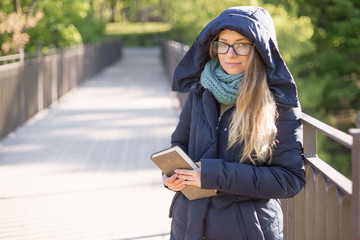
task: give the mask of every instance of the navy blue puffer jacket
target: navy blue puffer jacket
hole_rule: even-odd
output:
[[[257,7],[235,7],[227,10],[205,27],[178,66],[174,74],[173,87],[175,91],[189,93],[187,101],[183,108],[178,125],[172,135],[172,145],[179,145],[194,161],[201,161],[201,179],[202,189],[218,189],[218,195],[214,197],[189,201],[180,191],[175,194],[169,213],[173,217],[171,231],[171,239],[188,240],[202,239],[225,240],[241,240],[282,239],[282,213],[279,198],[287,198],[295,196],[305,184],[302,150],[302,129],[300,121],[301,110],[297,97],[296,86],[290,73],[281,57],[277,46],[275,32],[270,15],[264,9]],[[205,64],[210,58],[208,51],[211,40],[225,28],[236,31],[255,43],[257,51],[265,62],[269,86],[275,98],[279,115],[277,122],[278,133],[276,138],[277,144],[273,154],[271,165],[259,166],[238,162],[242,149],[241,145],[227,150],[228,129],[233,109],[227,110],[219,121],[219,105],[211,93],[200,85],[199,79]]]

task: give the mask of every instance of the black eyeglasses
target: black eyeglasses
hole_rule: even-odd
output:
[[[233,48],[234,52],[238,55],[241,56],[245,56],[249,54],[250,52],[251,47],[253,47],[256,45],[252,43],[238,43],[231,45],[224,42],[217,41],[213,41],[212,43],[214,47],[216,53],[221,54],[225,54],[229,51],[230,47]]]

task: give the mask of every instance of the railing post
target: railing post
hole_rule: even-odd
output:
[[[43,109],[44,105],[43,86],[43,79],[44,75],[43,70],[44,66],[43,65],[43,55],[40,48],[39,48],[37,52],[38,66],[38,111],[40,111]]]
[[[352,152],[351,156],[352,182],[352,187],[351,208],[351,223],[352,221],[351,232],[352,240],[360,240],[360,175],[359,177],[360,169],[360,111],[357,116],[356,123],[357,128],[350,129],[349,131],[353,138]]]
[[[51,89],[52,103],[54,103],[57,101],[58,97],[58,90],[57,88],[58,86],[57,81],[58,83],[57,76],[58,76],[57,71],[58,64],[57,63],[57,50],[55,46],[56,45],[51,45]]]
[[[24,50],[22,47],[19,51],[20,59],[19,57],[20,67],[19,77],[20,93],[20,122],[21,124],[25,122],[25,75],[24,77],[25,57]]]
[[[311,127],[308,123],[304,122],[303,123],[303,142],[304,156],[307,157],[316,157],[317,155],[317,132],[315,128]]]

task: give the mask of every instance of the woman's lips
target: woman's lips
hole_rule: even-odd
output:
[[[226,63],[227,66],[231,67],[235,67],[241,64],[239,63]]]

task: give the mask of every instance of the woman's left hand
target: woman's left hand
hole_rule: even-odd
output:
[[[192,185],[197,186],[201,188],[201,162],[200,162],[195,163],[199,166],[199,168],[194,170],[178,169],[174,170],[176,171],[174,172],[178,174],[178,178],[183,180],[183,184],[188,185]]]

